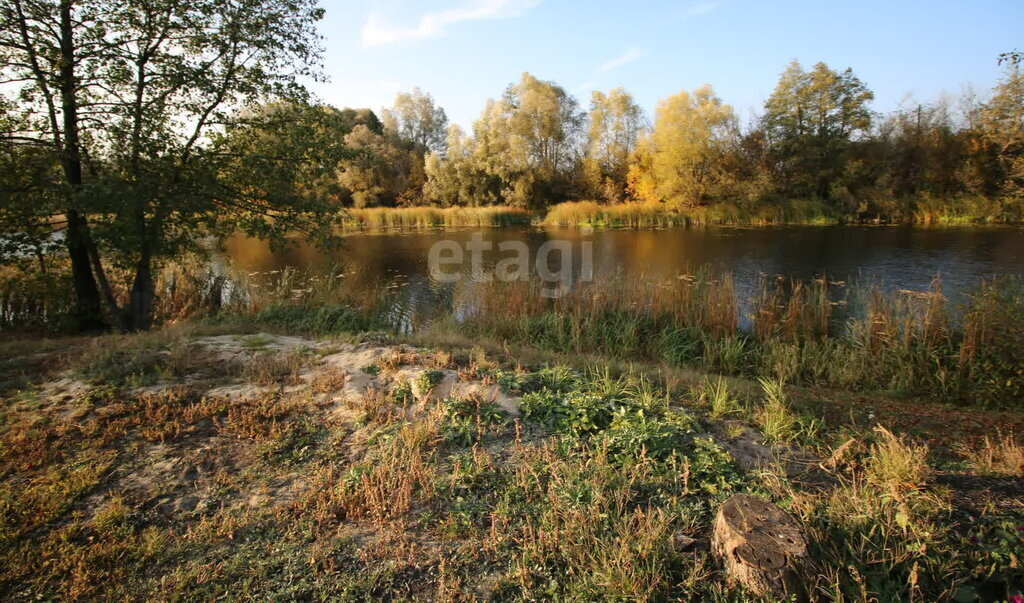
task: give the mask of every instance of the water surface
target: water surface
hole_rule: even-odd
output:
[[[468,253],[461,264],[446,269],[462,276],[455,282],[442,282],[432,277],[427,261],[432,244],[448,239],[463,247],[475,237],[496,247],[482,255],[485,272],[511,253],[498,251],[498,242],[521,241],[529,251],[531,278],[537,278],[536,254],[547,241],[562,240],[571,243],[573,266],[565,285],[572,286],[580,277],[584,243],[590,243],[594,279],[607,279],[618,275],[656,279],[676,278],[705,265],[732,274],[741,303],[754,295],[762,278],[808,279],[823,277],[852,286],[874,283],[886,290],[925,291],[935,276],[940,276],[946,296],[955,301],[985,277],[1024,274],[1024,228],[1011,226],[943,227],[885,226],[808,226],[804,227],[613,230],[507,228],[350,235],[338,249],[321,250],[302,243],[274,253],[262,242],[241,238],[226,240],[224,249],[236,268],[245,273],[264,273],[285,268],[331,268],[346,273],[345,285],[355,292],[370,291],[389,284],[408,312],[420,314],[436,309],[451,311],[472,300],[475,286]],[[560,270],[558,253],[547,256],[551,270]]]

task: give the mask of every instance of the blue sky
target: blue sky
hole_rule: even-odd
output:
[[[958,98],[968,84],[984,97],[1000,76],[996,55],[1015,48],[1024,50],[1024,1],[833,1],[701,0],[680,2],[531,0],[372,0],[368,2],[321,0],[327,14],[321,28],[325,41],[324,70],[331,81],[313,86],[322,100],[338,106],[381,108],[390,105],[396,92],[418,86],[431,93],[456,123],[469,128],[488,98],[495,97],[524,71],[559,84],[588,106],[590,90],[624,86],[651,115],[659,98],[709,82],[724,101],[734,106],[744,123],[760,108],[787,63],[795,57],[807,67],[820,60],[837,69],[849,67],[875,92],[874,110],[890,111],[909,98],[931,101],[944,91]]]

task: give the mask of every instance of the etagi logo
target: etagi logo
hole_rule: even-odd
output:
[[[546,298],[558,298],[569,292],[574,275],[574,258],[577,254],[572,241],[563,239],[553,239],[545,242],[536,249],[536,255],[531,263],[531,250],[524,241],[500,241],[496,246],[501,258],[489,270],[484,263],[484,253],[493,251],[495,247],[493,241],[485,240],[482,233],[473,233],[465,244],[449,239],[443,239],[434,243],[429,250],[428,263],[431,276],[435,281],[449,283],[458,281],[466,276],[464,272],[453,268],[465,266],[465,257],[468,252],[470,263],[469,277],[475,282],[488,282],[495,280],[507,282],[530,279],[530,265],[534,266],[538,279],[545,284],[540,293]],[[579,271],[576,280],[590,282],[593,278],[593,254],[591,241],[578,241]]]

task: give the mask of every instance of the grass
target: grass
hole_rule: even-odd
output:
[[[426,206],[419,207],[351,209],[346,211],[342,219],[342,228],[349,230],[427,229],[445,227],[488,227],[530,224],[532,215],[526,210],[505,206],[459,207],[441,208]]]
[[[668,209],[663,203],[634,203],[609,205],[591,201],[576,201],[560,203],[549,208],[544,218],[544,224],[552,226],[581,226],[637,228],[642,227],[663,227],[686,224],[684,217]]]
[[[675,226],[742,225],[746,226],[792,224],[835,224],[839,222],[819,201],[790,200],[776,205],[762,205],[752,209],[746,209],[727,203],[721,203],[698,207],[675,207],[669,204],[657,202],[643,202],[604,204],[592,201],[571,201],[558,204],[549,208],[542,223],[551,226],[583,226],[621,228],[658,228]]]
[[[208,327],[70,342],[70,351],[42,341],[35,350],[23,342],[4,353],[69,354],[68,368],[96,381],[68,400],[39,387],[34,395],[7,393],[0,414],[0,596],[19,599],[615,599],[615,600],[747,600],[747,595],[722,576],[707,552],[711,523],[720,502],[735,492],[753,493],[785,506],[810,532],[815,564],[806,584],[815,598],[896,600],[1009,599],[1020,592],[1023,578],[1016,556],[1021,546],[1019,508],[994,500],[972,507],[998,490],[953,490],[938,483],[948,471],[921,436],[941,439],[969,480],[1002,475],[1020,444],[1011,434],[985,439],[989,452],[977,458],[962,447],[982,438],[953,439],[939,427],[934,434],[874,429],[852,419],[808,429],[808,391],[774,378],[763,383],[571,355],[578,364],[562,364],[556,354],[534,350],[535,356],[504,351],[483,338],[463,347],[409,349],[377,336],[352,344],[321,344],[324,354],[300,353],[309,343],[295,341],[293,350],[272,336],[244,337],[236,366],[185,386],[137,390],[137,383],[79,351],[114,349],[106,363],[146,350],[164,381],[196,373],[180,349],[200,357],[206,344],[195,340]],[[839,443],[855,439],[816,480],[779,466],[741,470],[719,433],[722,420],[778,434],[774,450],[782,458],[829,457]],[[407,374],[427,389],[452,370],[459,386],[493,388],[520,400],[518,416],[509,415],[485,391],[455,389],[445,397],[416,401]],[[365,354],[340,367],[331,355],[376,349],[372,375],[355,364],[366,364]],[[359,397],[339,399],[351,379],[373,379]],[[762,408],[778,407],[777,429],[760,420]],[[216,393],[226,383],[250,393],[224,398]]]
[[[750,323],[741,325],[738,301],[729,276],[701,271],[687,278],[661,283],[631,279],[581,283],[565,296],[554,300],[545,298],[537,286],[527,283],[489,283],[478,288],[479,311],[456,322],[436,321],[433,332],[455,329],[470,336],[518,343],[550,351],[599,354],[625,360],[640,359],[745,377],[772,376],[787,384],[818,385],[851,390],[888,390],[903,396],[930,395],[947,400],[992,407],[1020,407],[1024,402],[1024,361],[1019,335],[1024,329],[1024,297],[1019,279],[982,283],[964,307],[957,308],[945,302],[938,284],[927,294],[866,290],[857,301],[863,311],[838,316],[826,282],[768,284],[755,302]]]
[[[986,435],[981,442],[976,442],[969,446],[965,446],[962,451],[977,472],[987,475],[996,475],[1020,478],[1024,476],[1024,449],[1012,432],[1007,434],[998,434],[993,437]]]
[[[813,428],[805,427],[799,417],[794,414],[787,403],[782,382],[761,377],[760,382],[764,395],[764,401],[757,413],[757,422],[767,442],[774,444],[789,444],[801,437],[805,432]]]
[[[864,291],[843,301],[860,304],[863,314],[846,314],[826,282],[764,283],[745,318],[730,276],[703,270],[668,283],[621,280],[582,285],[561,299],[547,299],[529,283],[493,283],[480,289],[479,312],[457,321],[447,315],[406,335],[387,303],[391,290],[355,298],[333,274],[284,272],[267,288],[245,292],[244,303],[224,304],[214,316],[151,333],[49,341],[27,339],[0,344],[4,383],[0,397],[0,596],[13,599],[536,599],[745,600],[748,595],[724,579],[707,552],[711,521],[720,502],[734,492],[748,492],[785,506],[809,531],[815,565],[806,582],[812,597],[827,600],[1010,600],[1024,589],[1020,430],[1024,301],[1018,280],[983,283],[959,309],[944,300],[938,280],[928,293]],[[195,342],[202,334],[229,334],[239,352],[230,359]],[[767,448],[763,461],[744,470],[737,460],[753,431]],[[347,367],[320,363],[352,345],[380,351]],[[332,338],[281,349],[280,339],[267,332]],[[444,377],[477,389],[426,397]],[[447,349],[410,349],[395,342],[445,343]],[[508,415],[499,395],[516,399],[520,415]],[[344,397],[342,391],[368,381],[358,397]],[[75,388],[52,390],[64,376]]]
[[[517,344],[548,353],[594,354],[626,362],[640,360],[747,378],[769,377],[788,385],[822,386],[850,391],[885,391],[904,397],[928,395],[948,401],[994,408],[1020,407],[1024,402],[1024,352],[1019,333],[1024,332],[1024,281],[1011,277],[982,282],[958,305],[943,297],[941,280],[936,279],[928,290],[882,292],[876,288],[847,289],[818,278],[807,282],[765,281],[745,308],[728,273],[714,273],[706,267],[667,281],[621,277],[578,283],[566,295],[552,300],[537,282],[492,282],[476,284],[473,312],[461,312],[457,305],[434,314],[409,318],[392,288],[356,295],[330,274],[282,271],[278,284],[260,288],[245,305],[219,314],[217,324],[232,328],[266,328],[288,333],[330,335],[376,331],[442,338],[452,335]],[[277,290],[308,292],[284,303]],[[131,359],[116,364],[117,370],[136,370]]]
[[[547,226],[584,226],[610,228],[659,228],[673,226],[735,225],[742,226],[855,224],[869,222],[963,225],[986,223],[1020,223],[1024,218],[1024,208],[1019,201],[989,199],[982,197],[959,197],[951,199],[938,199],[924,195],[881,204],[875,217],[868,220],[856,213],[840,214],[820,201],[809,199],[789,199],[744,206],[723,202],[694,207],[676,207],[668,203],[652,202],[634,202],[607,204],[587,200],[563,202],[549,207],[542,221]]]
[[[896,436],[886,428],[879,426],[874,429],[879,439],[872,447],[865,473],[868,481],[893,492],[903,492],[920,489],[928,480],[931,474],[927,461],[929,452],[927,445],[917,446],[903,437]]]

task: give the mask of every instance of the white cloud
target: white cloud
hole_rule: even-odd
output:
[[[680,17],[685,18],[695,17],[701,15],[709,13],[721,7],[725,3],[718,1],[714,1],[710,2],[704,2],[693,6],[683,11]]]
[[[329,86],[323,93],[325,100],[338,107],[369,108],[377,112],[382,108],[391,106],[397,93],[407,88],[403,82],[391,80],[347,80],[343,83],[337,83]]]
[[[584,92],[589,91],[594,89],[596,84],[591,81],[587,81],[574,88],[573,91],[574,94],[578,94]]]
[[[630,47],[623,53],[603,63],[597,67],[597,70],[603,72],[609,71],[641,58],[645,53],[635,47]]]
[[[398,26],[383,22],[377,15],[371,14],[363,26],[361,34],[363,44],[367,46],[383,45],[424,39],[438,36],[450,25],[471,21],[517,17],[536,6],[540,0],[471,0],[462,6],[425,14],[420,17],[418,24],[411,27]]]

